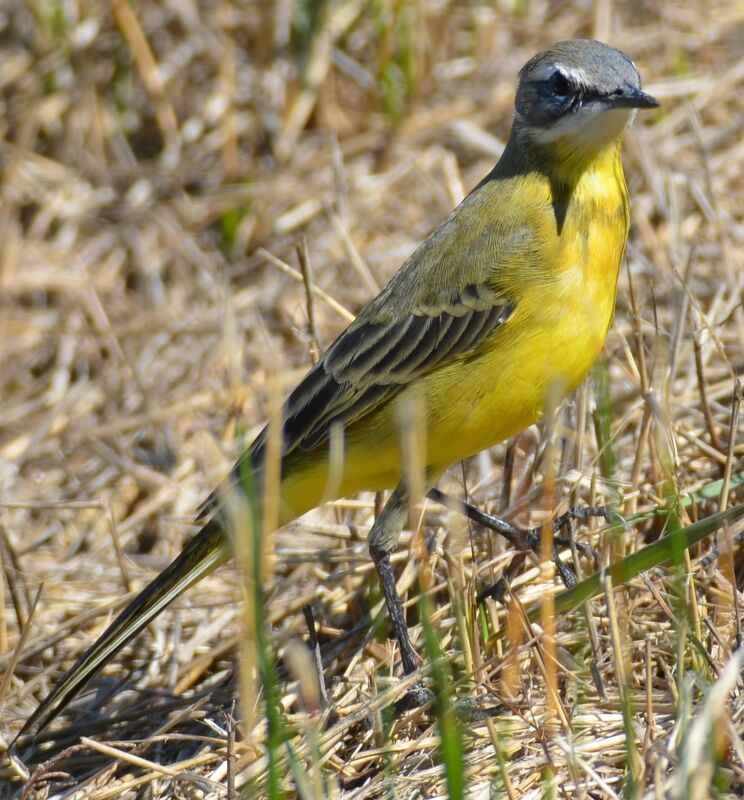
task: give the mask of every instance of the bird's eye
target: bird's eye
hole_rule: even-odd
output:
[[[549,80],[549,85],[554,94],[561,97],[565,97],[570,92],[570,85],[566,76],[561,71],[555,71]]]

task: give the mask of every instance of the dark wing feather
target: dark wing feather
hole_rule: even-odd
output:
[[[443,308],[418,309],[392,322],[369,320],[361,316],[331,345],[320,362],[315,365],[288,397],[283,408],[282,448],[284,455],[296,449],[311,451],[328,439],[332,425],[348,425],[373,411],[383,402],[392,398],[415,379],[435,369],[454,357],[475,349],[511,316],[515,306],[500,296],[491,297],[481,287],[467,286]],[[264,459],[268,428],[264,428],[252,445],[236,463],[228,480],[230,484],[238,483],[244,470],[250,466],[255,474],[259,473]],[[216,490],[199,508],[199,518],[203,518],[216,507],[221,490]]]
[[[330,346],[324,357],[290,395],[284,409],[283,447],[285,453],[297,448],[310,451],[327,439],[332,425],[339,423],[347,425],[365,415],[419,377],[435,369],[449,359],[476,348],[511,315],[514,306],[507,302],[482,307],[482,300],[474,310],[455,302],[437,313],[412,313],[392,323],[358,320]],[[257,442],[254,451],[254,461],[262,444]]]

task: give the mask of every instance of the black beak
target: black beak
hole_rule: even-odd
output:
[[[631,108],[644,109],[657,108],[660,104],[655,98],[629,83],[626,83],[622,89],[619,89],[606,97],[606,101],[611,108]]]

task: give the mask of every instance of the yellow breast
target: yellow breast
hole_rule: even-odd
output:
[[[553,287],[540,300],[538,292],[531,296],[538,304],[531,310],[534,317],[543,316],[550,330],[545,331],[545,347],[555,355],[557,373],[563,373],[566,391],[570,391],[583,379],[601,350],[614,313],[618,276],[628,232],[629,218],[627,191],[618,150],[614,149],[583,173],[573,190],[553,260]]]
[[[558,402],[582,381],[601,351],[614,311],[618,275],[629,226],[627,192],[618,151],[614,151],[583,173],[574,186],[561,221],[557,220],[553,192],[548,182],[538,179],[527,188],[533,204],[529,223],[540,228],[539,243],[529,270],[522,265],[510,288],[517,295],[516,311],[486,350],[464,370],[453,365],[448,376],[431,375],[427,401],[430,409],[429,446],[432,461],[444,463],[452,454],[453,442],[462,458],[509,437],[538,419],[549,397]],[[464,399],[453,403],[453,396]]]

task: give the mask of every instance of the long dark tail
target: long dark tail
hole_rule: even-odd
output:
[[[84,653],[27,720],[15,740],[25,735],[36,725],[40,731],[62,710],[100,670],[105,664],[171,602],[188,588],[227,560],[229,556],[228,541],[217,519],[207,522],[188,544],[180,555],[143,590],[119,615],[91,647]]]

